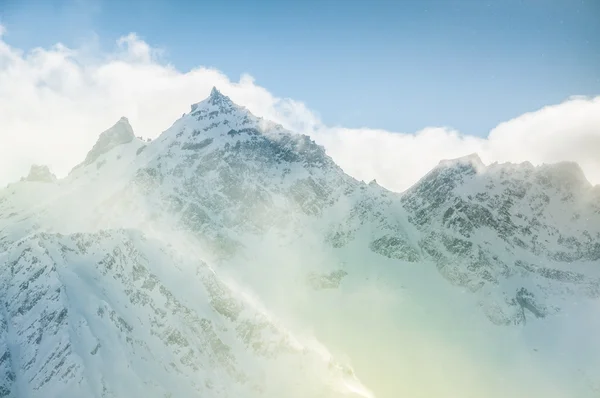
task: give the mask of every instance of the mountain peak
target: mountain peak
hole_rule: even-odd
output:
[[[224,95],[215,87],[213,87],[208,98],[207,102],[212,105],[219,106],[229,106],[233,105],[233,103],[230,99],[230,98]]]
[[[461,170],[468,170],[469,173],[480,173],[486,170],[486,166],[477,154],[473,153],[465,156],[453,159],[441,160],[438,165],[434,170],[444,169]]]
[[[444,166],[465,165],[471,165],[478,169],[485,168],[485,164],[482,161],[478,154],[473,153],[468,155],[453,159],[440,160],[439,165]]]
[[[122,116],[113,126],[101,133],[97,141],[93,147],[88,153],[84,161],[84,164],[89,164],[93,162],[101,155],[109,151],[117,146],[131,142],[135,137],[133,130],[127,118]]]
[[[52,183],[57,180],[56,176],[50,171],[48,166],[44,165],[35,165],[35,164],[31,166],[28,176],[22,179],[24,181],[39,182]]]
[[[564,161],[552,164],[544,164],[538,168],[538,174],[548,181],[552,181],[554,183],[559,185],[572,186],[587,187],[591,185],[587,179],[583,171],[578,163],[570,161]]]
[[[222,94],[217,88],[213,86],[209,95],[209,97],[202,101],[191,105],[191,112],[196,111],[199,107],[208,105],[217,107],[222,108],[230,108],[234,106],[234,104],[229,97]]]
[[[223,96],[221,92],[215,87],[217,86],[213,86],[210,93],[210,98],[216,97]]]

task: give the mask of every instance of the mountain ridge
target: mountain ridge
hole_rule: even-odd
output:
[[[507,167],[511,168],[520,167],[539,169],[571,169],[570,173],[579,179],[587,181],[591,186],[600,186],[589,183],[581,167],[574,161],[562,161],[554,163],[544,163],[535,167],[528,161],[519,163],[507,162],[496,162],[486,165],[477,153],[473,153],[455,158],[440,160],[437,166],[433,168],[430,172],[442,167],[449,167],[455,165],[470,164],[479,169],[502,167]],[[274,127],[275,131],[285,131],[294,136],[306,136],[303,134],[287,131],[280,125],[271,122],[259,117],[254,117],[246,108],[233,103],[230,98],[213,86],[208,97],[201,101],[190,105],[190,112],[184,115],[180,120],[193,114],[199,115],[198,110],[204,105],[206,113],[214,112],[207,117],[212,118],[216,116],[215,111],[227,114],[235,110],[240,111],[255,118],[269,127]],[[122,116],[114,125],[100,134],[97,141],[87,154],[83,162],[74,168],[78,168],[83,164],[91,163],[100,155],[122,144],[130,143],[136,137],[127,117]],[[172,130],[172,126],[157,137],[158,141],[166,131]],[[216,109],[207,110],[207,105]]]
[[[213,88],[208,98],[191,106],[189,111],[150,143],[138,139],[124,117],[102,134],[83,162],[67,176],[47,185],[24,181],[0,190],[0,293],[5,301],[0,327],[0,346],[9,348],[4,388],[5,396],[167,396],[178,393],[188,396],[297,396],[389,398],[404,394],[481,396],[469,374],[478,367],[480,355],[494,355],[493,344],[474,347],[469,341],[457,342],[466,356],[447,358],[439,351],[440,364],[465,361],[464,372],[447,379],[439,373],[432,385],[416,387],[398,380],[391,368],[409,369],[403,359],[408,355],[421,378],[431,366],[414,359],[425,352],[421,335],[444,342],[444,331],[461,330],[461,336],[471,333],[455,324],[472,322],[532,364],[519,375],[504,364],[499,371],[521,381],[512,386],[500,383],[494,395],[567,397],[581,382],[580,397],[593,396],[594,385],[582,380],[600,375],[590,363],[583,377],[574,357],[564,361],[557,376],[541,358],[559,358],[559,347],[509,337],[533,332],[546,325],[562,325],[564,315],[596,304],[600,296],[600,191],[586,181],[579,168],[567,163],[551,166],[483,164],[477,155],[442,162],[403,194],[350,177],[310,137],[285,130],[282,126],[257,117]],[[308,342],[264,358],[257,352],[270,345],[266,331]],[[390,334],[364,354],[361,347],[372,339],[355,321],[362,319]],[[122,362],[139,386],[129,385],[97,360],[105,357]],[[56,334],[46,334],[42,325],[64,312]],[[163,369],[146,352],[161,352],[175,364]],[[537,369],[558,385],[526,384],[527,378],[539,377]],[[390,364],[391,369],[374,375],[372,361]],[[472,395],[460,391],[460,380],[473,386]],[[582,352],[575,342],[563,342],[574,353]],[[407,347],[395,344],[395,335],[404,336]],[[588,343],[587,351],[600,353],[600,346]],[[241,306],[254,316],[238,318]],[[492,368],[484,380],[495,384]],[[225,354],[220,364],[208,360]],[[587,325],[589,321],[577,318],[575,324]],[[539,358],[528,355],[535,346]],[[421,351],[406,352],[411,344]],[[96,338],[83,341],[82,333]]]

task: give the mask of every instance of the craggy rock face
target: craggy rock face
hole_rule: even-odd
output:
[[[13,343],[25,349],[16,351],[6,347],[2,358],[6,379],[2,388],[6,396],[11,396],[16,389],[15,374],[28,380],[27,395],[42,396],[93,396],[99,386],[107,396],[124,396],[133,392],[123,385],[110,385],[111,373],[120,372],[119,379],[138,385],[138,392],[152,391],[151,396],[162,397],[170,391],[189,396],[204,396],[227,387],[221,383],[238,387],[231,389],[244,397],[259,392],[276,391],[278,382],[267,383],[255,374],[255,369],[262,369],[274,375],[277,368],[268,369],[267,363],[279,363],[294,366],[318,366],[335,378],[342,380],[342,366],[322,361],[317,354],[297,343],[266,316],[247,304],[223,283],[206,264],[198,259],[190,263],[155,241],[148,241],[136,232],[115,230],[94,234],[79,234],[64,236],[53,234],[38,234],[23,241],[7,254],[7,267],[2,276],[5,283],[6,313],[11,329],[17,331]],[[327,391],[326,379],[314,381],[306,374],[308,385],[303,394],[311,394]],[[194,279],[194,302],[177,286],[177,278]],[[7,339],[7,321],[3,320],[2,338]],[[93,366],[101,370],[92,376],[85,374]],[[203,376],[202,382],[190,384],[188,379]],[[79,303],[70,302],[73,295],[78,296]],[[160,375],[161,384],[157,384],[155,376]]]
[[[598,196],[583,176],[581,169],[576,165],[566,163],[536,168],[530,165],[496,165],[485,167],[478,159],[469,158],[450,163],[442,164],[406,193],[401,200],[410,213],[409,220],[423,232],[420,247],[434,259],[441,273],[453,283],[477,291],[490,285],[492,289],[502,289],[503,281],[518,277],[533,280],[556,287],[562,285],[587,297],[594,298],[600,296],[600,280],[597,276],[585,278],[578,270],[585,271],[588,265],[600,263],[600,222],[597,206]],[[528,290],[522,285],[516,291],[504,291],[507,313],[500,318],[493,316],[491,320],[501,323],[525,323],[527,316],[540,318],[558,310],[548,308],[543,304],[551,289],[535,287],[536,293],[528,293],[528,303],[539,303],[524,306],[523,292]]]
[[[29,172],[28,176],[21,181],[53,183],[57,181],[56,176],[49,170],[48,166],[44,165],[32,165]]]
[[[382,283],[393,292],[409,286],[415,297],[432,297],[451,306],[452,299],[427,290],[439,282],[424,271],[431,270],[457,298],[474,303],[478,314],[492,328],[528,328],[530,323],[555,320],[572,301],[594,301],[600,297],[600,189],[590,186],[577,166],[569,163],[538,167],[506,164],[485,166],[476,155],[442,163],[402,195],[352,179],[309,137],[292,133],[275,124],[256,117],[216,90],[149,144],[136,138],[126,118],[102,134],[84,161],[65,178],[57,181],[45,166],[34,166],[27,178],[0,191],[0,294],[6,304],[0,314],[0,397],[139,397],[313,397],[372,396],[350,367],[312,344],[278,319],[278,311],[292,312],[305,305],[325,312],[327,303],[359,297],[370,283]],[[351,316],[334,309],[309,327],[317,330]],[[272,292],[283,292],[285,299],[269,303]],[[314,319],[300,311],[296,315],[308,323]]]
[[[116,124],[109,129],[103,132],[96,143],[87,155],[82,165],[88,165],[94,162],[101,155],[120,145],[129,143],[133,141],[135,137],[131,126],[127,118],[122,117]]]

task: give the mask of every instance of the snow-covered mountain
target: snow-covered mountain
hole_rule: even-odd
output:
[[[255,116],[214,89],[208,99],[196,104],[153,142],[138,139],[125,117],[103,133],[86,157],[66,178],[56,179],[45,166],[33,166],[30,175],[0,191],[0,287],[4,305],[0,314],[0,397],[396,397],[400,396],[477,397],[596,397],[600,392],[600,345],[594,337],[600,330],[600,187],[590,185],[577,165],[483,164],[476,155],[442,163],[405,193],[393,193],[373,182],[367,184],[349,177],[313,140]]]

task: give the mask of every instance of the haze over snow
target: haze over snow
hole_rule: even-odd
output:
[[[597,317],[600,289],[600,187],[589,184],[578,164],[565,162],[535,167],[531,163],[485,165],[477,155],[441,162],[402,195],[350,177],[308,136],[290,132],[277,123],[257,117],[214,88],[207,99],[182,109],[185,113],[151,143],[140,139],[125,117],[100,134],[66,177],[58,179],[44,166],[33,166],[27,177],[0,190],[0,296],[4,298],[0,313],[0,393],[9,398],[151,397],[394,398],[401,396],[488,398],[520,397],[596,398],[600,389],[600,324]]]

